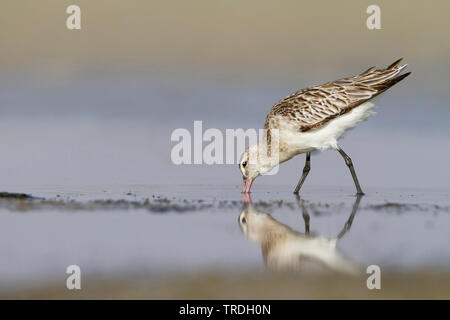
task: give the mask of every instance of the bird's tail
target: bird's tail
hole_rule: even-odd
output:
[[[385,74],[385,79],[374,85],[373,87],[377,89],[379,94],[385,91],[411,74],[411,72],[409,72],[399,75],[403,69],[407,68],[407,64],[401,65],[400,64],[403,59],[402,57],[387,67],[386,69],[378,70],[379,74]]]

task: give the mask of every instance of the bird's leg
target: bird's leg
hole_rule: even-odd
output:
[[[305,208],[303,204],[302,205],[302,215],[304,220],[305,226],[305,234],[308,235],[310,234],[310,217],[308,213],[307,213]]]
[[[304,202],[297,194],[296,196],[299,206],[301,207],[303,219],[305,224],[305,234],[308,235],[310,234],[310,217],[308,213],[304,204]]]
[[[337,237],[337,239],[341,239],[347,232],[351,227],[355,215],[356,215],[361,199],[361,195],[357,195],[352,211],[344,227],[341,231]]]
[[[310,160],[311,154],[309,151],[307,154],[306,152],[306,156],[305,167],[304,165],[302,176],[299,181],[294,191],[295,194],[298,194],[310,170]]]
[[[364,195],[364,193],[361,188],[357,177],[355,172],[351,158],[339,147],[337,149],[341,155],[344,159],[347,166],[348,166],[355,184],[357,191],[357,195]]]

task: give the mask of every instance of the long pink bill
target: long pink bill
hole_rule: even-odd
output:
[[[243,184],[242,193],[249,193],[253,182],[253,179],[251,178],[245,178]]]

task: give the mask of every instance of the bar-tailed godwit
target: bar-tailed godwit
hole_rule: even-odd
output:
[[[361,188],[351,159],[338,144],[338,140],[344,133],[369,117],[375,104],[371,100],[385,91],[409,75],[410,72],[398,75],[407,65],[400,65],[401,58],[384,69],[377,69],[371,68],[358,75],[329,82],[296,92],[281,100],[274,105],[266,116],[264,128],[266,132],[265,138],[257,144],[251,146],[242,154],[239,165],[244,180],[242,192],[248,194],[255,178],[268,172],[280,163],[284,162],[299,154],[306,153],[306,160],[302,175],[296,187],[294,192],[298,193],[309,173],[311,152],[316,151],[323,151],[331,148],[339,152],[350,170],[358,194],[364,194]],[[273,157],[272,148],[273,132],[276,132],[278,152],[277,157]]]

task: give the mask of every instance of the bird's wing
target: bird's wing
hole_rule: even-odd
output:
[[[318,128],[325,124],[329,121],[349,111],[383,92],[410,74],[410,72],[399,76],[398,75],[406,65],[400,66],[401,58],[384,69],[375,70],[373,67],[356,76],[341,79],[319,85],[299,91],[281,100],[274,105],[267,115],[265,123],[265,129],[277,128],[277,119],[281,118],[289,120],[298,125],[300,131],[306,131]]]

